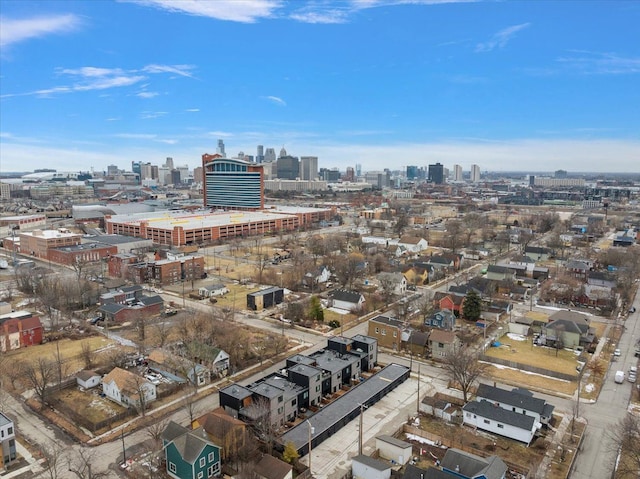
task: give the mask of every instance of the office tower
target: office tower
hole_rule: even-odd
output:
[[[156,165],[150,165],[151,167],[151,179],[155,179],[158,180],[159,178],[159,167]]]
[[[204,179],[203,174],[203,167],[200,166],[193,169],[193,182],[197,184],[202,184]]]
[[[173,158],[167,156],[165,164],[162,166],[164,166],[170,170],[172,170],[174,169],[174,165]]]
[[[407,166],[406,169],[406,178],[409,180],[414,180],[418,178],[418,167],[416,166]]]
[[[347,181],[354,182],[355,180],[355,171],[353,167],[347,167],[345,177],[344,175],[344,180]]]
[[[171,184],[171,170],[165,166],[161,166],[163,167],[158,167],[158,184],[163,185]]]
[[[283,145],[280,151],[280,153],[278,157],[279,158],[287,156],[287,152]]]
[[[360,164],[356,164],[355,167],[355,172],[356,178],[358,178],[362,176],[362,165]]]
[[[275,149],[273,148],[266,148],[264,156],[264,161],[267,162],[272,162],[276,160]]]
[[[139,161],[138,162],[132,161],[132,165],[131,170],[133,173],[137,173],[140,177],[141,173],[141,167],[142,163],[143,162]]]
[[[265,159],[264,150],[264,149],[263,145],[259,145],[257,146],[256,163],[263,163]]]
[[[240,151],[237,156],[237,158],[243,160],[245,159],[245,155],[243,151]]]
[[[453,180],[457,182],[463,181],[463,170],[461,165],[457,164],[455,164],[453,168]]]
[[[276,161],[277,167],[277,179],[285,179],[294,180],[300,177],[300,163],[297,157],[294,157],[286,154],[284,147],[281,152],[285,152],[285,155],[281,155]]]
[[[180,177],[179,182],[182,183],[186,183],[188,182],[189,174],[189,168],[187,164],[180,166],[176,166],[176,168],[175,168],[179,173]]]
[[[329,182],[338,182],[340,179],[340,173],[338,169],[336,168],[329,169],[325,168],[321,168],[319,172],[319,175],[322,180]]]
[[[300,158],[300,178],[303,180],[316,180],[318,176],[318,157],[312,156],[304,156]]]
[[[556,170],[554,174],[555,179],[556,178],[563,179],[567,178],[568,173],[567,172],[566,170]]]
[[[433,164],[428,165],[428,181],[432,183],[439,184],[444,184],[444,169],[443,165],[439,163]]]
[[[177,169],[173,169],[170,173],[170,184],[176,185],[180,185],[181,183],[181,178],[180,171]]]
[[[107,170],[107,175],[110,176],[115,176],[119,174],[119,170],[117,166],[118,165],[108,165]]]
[[[224,141],[221,139],[219,139],[218,142],[217,151],[216,151],[218,155],[219,155],[223,158],[226,158],[226,155]]]
[[[228,159],[215,155],[203,154],[202,159],[205,178],[204,189],[204,206],[208,208],[219,208],[237,210],[256,210],[264,208],[264,196],[263,192],[264,184],[263,170],[261,165],[251,164],[245,161],[237,159]]]
[[[480,168],[478,165],[474,164],[471,167],[471,173],[470,178],[471,182],[476,183],[480,181]]]

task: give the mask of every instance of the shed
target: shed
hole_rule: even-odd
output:
[[[412,458],[412,446],[411,444],[388,435],[384,435],[376,437],[376,449],[378,449],[380,457],[402,465],[406,464]]]
[[[389,479],[391,476],[391,465],[385,462],[363,455],[359,455],[352,458],[352,473],[353,479]]]
[[[76,376],[77,385],[85,389],[89,389],[98,386],[101,382],[101,375],[92,370],[83,370],[78,372]]]

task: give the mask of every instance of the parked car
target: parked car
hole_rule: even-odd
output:
[[[621,350],[617,348],[617,349],[614,350],[613,356],[616,357],[620,357],[621,355]]]
[[[627,379],[629,382],[634,383],[636,382],[637,376],[637,368],[636,366],[632,366],[631,368],[630,366],[629,373]]]
[[[614,381],[619,384],[623,383],[624,381],[625,375],[624,371],[616,371],[614,378]]]

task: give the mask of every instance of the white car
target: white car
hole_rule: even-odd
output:
[[[613,356],[618,357],[622,356],[621,355],[621,350],[619,349],[615,349],[613,355]]]

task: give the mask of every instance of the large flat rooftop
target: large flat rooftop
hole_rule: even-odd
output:
[[[147,222],[148,227],[153,228],[172,230],[176,227],[182,227],[188,230],[195,229],[216,227],[254,222],[262,222],[266,221],[290,218],[292,214],[261,212],[244,212],[240,211],[207,213],[201,213],[195,214],[182,211],[167,211],[169,210],[147,213],[138,213],[123,215],[114,215],[108,221],[112,223],[126,223],[134,225],[139,225],[143,222]]]

